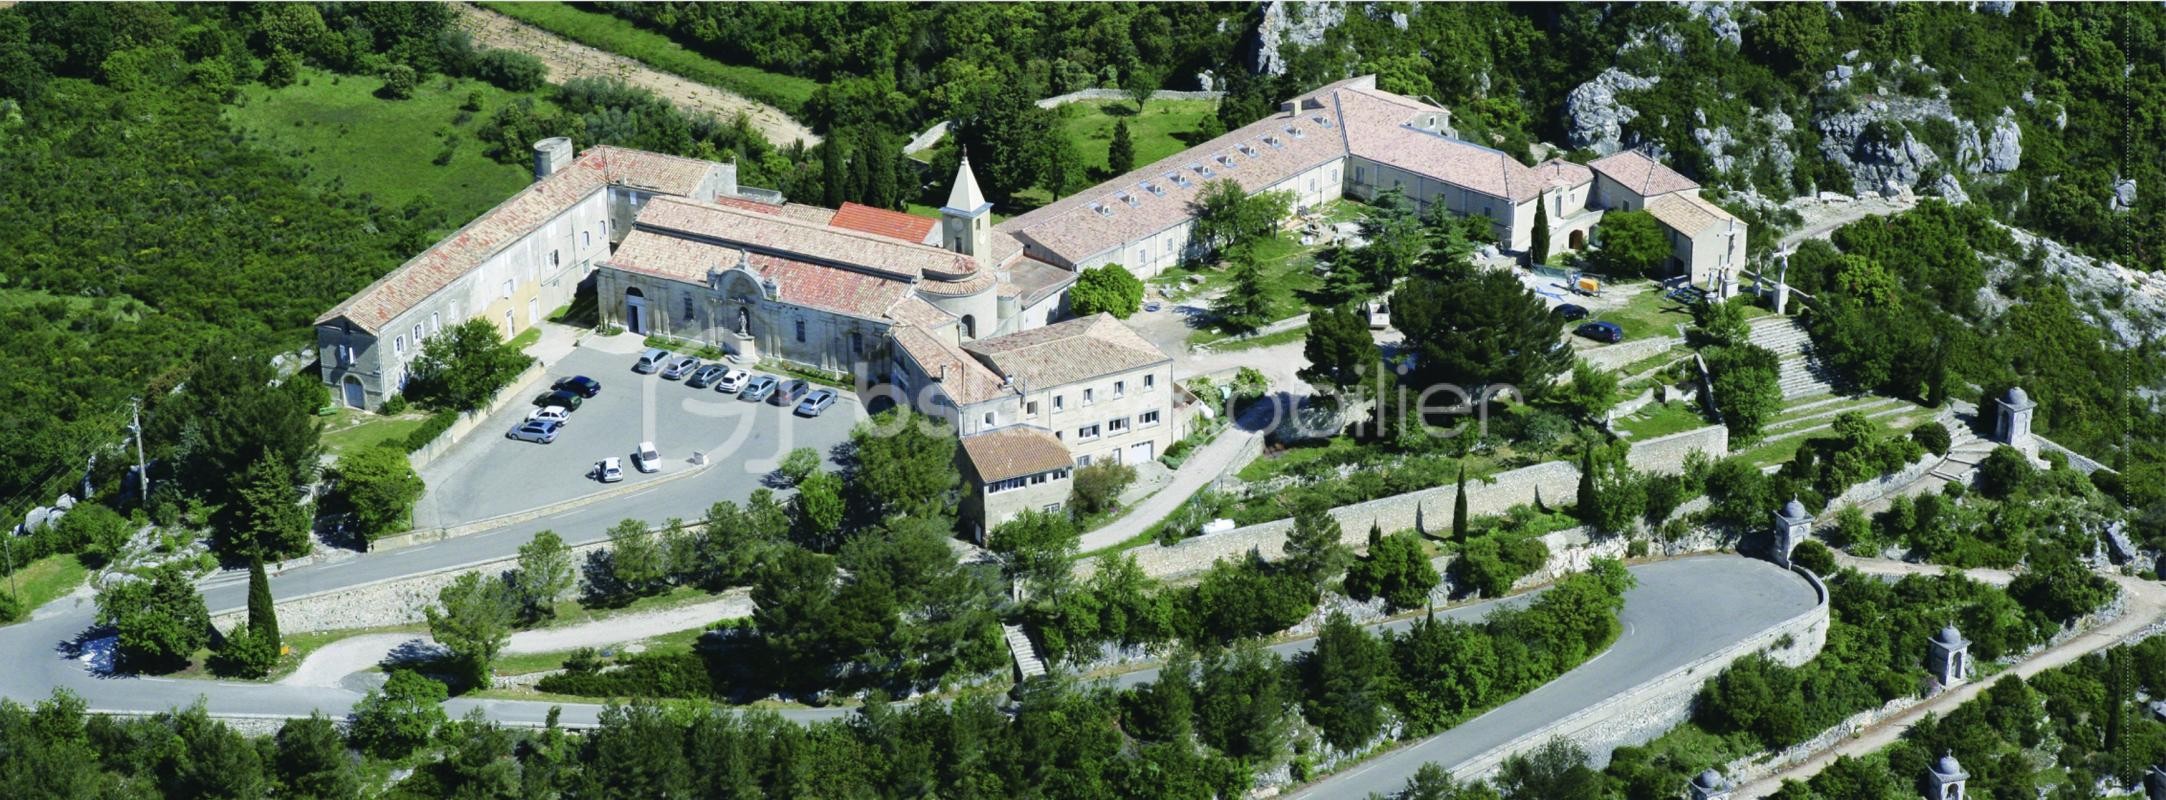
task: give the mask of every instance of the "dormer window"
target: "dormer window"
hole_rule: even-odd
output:
[[[1228,155],[1217,155],[1214,160],[1227,169],[1233,169],[1238,166],[1232,157]]]
[[[1320,116],[1313,116],[1312,120],[1322,127],[1328,129],[1333,128],[1334,124],[1328,117]]]
[[[1135,196],[1127,192],[1120,192],[1117,196],[1122,202],[1132,208],[1139,206],[1139,201]]]
[[[1237,146],[1237,150],[1242,154],[1251,158],[1256,158],[1260,155],[1258,151],[1247,143],[1243,143]]]
[[[1161,197],[1165,197],[1165,190],[1157,184],[1147,182],[1140,185],[1153,196]]]
[[[1305,135],[1303,131],[1294,125],[1286,125],[1283,129],[1286,133],[1295,139],[1302,139]]]
[[[1164,175],[1180,188],[1188,188],[1192,185],[1186,176],[1176,172],[1169,172]]]
[[[1281,140],[1274,136],[1265,136],[1263,139],[1266,145],[1274,149],[1283,149],[1284,144]]]
[[[1102,217],[1111,218],[1113,214],[1112,210],[1108,207],[1101,203],[1093,203],[1089,205],[1092,210]]]
[[[1199,164],[1190,164],[1189,168],[1206,179],[1215,178],[1215,172],[1205,165]]]

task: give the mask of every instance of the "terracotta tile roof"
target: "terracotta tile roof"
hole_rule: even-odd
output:
[[[691,194],[718,164],[623,148],[606,146],[591,148],[555,174],[531,184],[320,316],[318,325],[344,316],[360,329],[374,333],[439,290],[444,289],[502,250],[605,186],[620,185],[664,193]]]
[[[882,319],[893,308],[912,296],[907,278],[864,272],[814,263],[765,252],[747,252],[728,246],[636,228],[606,263],[613,268],[705,286],[710,268],[733,269],[742,257],[759,276],[777,281],[782,302],[869,319]]]
[[[1368,91],[1344,90],[1333,95],[1343,117],[1350,154],[1516,203],[1537,197],[1546,182],[1536,172],[1505,153],[1410,126],[1412,112],[1404,99],[1387,100]]]
[[[1061,441],[1044,428],[1026,425],[1012,425],[963,437],[960,441],[962,449],[979,481],[987,483],[1073,467],[1073,459]]]
[[[783,206],[745,198],[731,197],[718,197],[713,202],[718,205],[750,211],[771,214],[781,214]]]
[[[656,198],[641,211],[635,223],[641,228],[709,239],[754,250],[911,277],[970,276],[976,272],[976,262],[970,257],[929,246],[900,242],[887,238],[795,219],[786,206],[782,215],[757,214],[728,207],[669,198]]]
[[[1100,314],[963,344],[964,349],[984,359],[998,373],[1023,382],[1031,392],[1170,361],[1168,355],[1109,314]]]
[[[792,202],[786,203],[779,207],[779,213],[789,218],[818,225],[825,226],[830,224],[835,214],[835,210],[813,205]]]
[[[933,305],[913,292],[885,311],[886,316],[897,323],[929,330],[956,323],[959,319],[952,314]]]
[[[865,232],[913,243],[933,245],[938,241],[932,238],[939,220],[845,201],[827,224],[834,227]]]
[[[999,297],[1016,297],[1021,305],[1027,307],[1074,283],[1079,277],[1078,273],[1031,259],[1021,259],[999,271]]]
[[[1644,198],[1699,188],[1699,184],[1637,150],[1624,150],[1591,162],[1588,166],[1594,171],[1607,177]]]
[[[969,405],[994,400],[1011,393],[1001,377],[976,359],[924,330],[907,326],[898,326],[891,329],[891,333],[900,351],[908,357],[958,405]]]
[[[1231,179],[1248,192],[1256,192],[1324,164],[1345,159],[1347,152],[1336,110],[1328,103],[1322,108],[1275,114],[1207,142],[1002,223],[995,229],[1039,245],[1063,261],[1080,267],[1097,266],[1080,262],[1126,242],[1143,238],[1193,218],[1191,203],[1208,180]],[[1236,165],[1229,169],[1217,160],[1224,156]],[[1203,167],[1214,174],[1208,178],[1191,167]],[[1330,128],[1316,122],[1317,116],[1329,121]],[[1175,174],[1188,185],[1166,177]],[[1306,96],[1331,92],[1328,87]],[[1299,136],[1287,133],[1289,127],[1301,132]]]
[[[1539,164],[1532,168],[1538,180],[1545,186],[1573,187],[1589,183],[1593,180],[1593,172],[1587,166],[1567,161],[1561,158],[1553,158]]]
[[[1689,237],[1696,235],[1712,227],[1725,224],[1735,219],[1733,215],[1693,193],[1676,193],[1661,196],[1647,202],[1645,210],[1663,224]]]
[[[995,270],[984,270],[970,274],[958,280],[943,280],[930,277],[920,282],[917,288],[921,293],[956,297],[976,295],[994,288],[1000,279]]]

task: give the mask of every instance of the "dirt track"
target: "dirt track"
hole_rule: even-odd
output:
[[[469,33],[478,47],[507,49],[527,53],[541,60],[547,68],[551,84],[581,77],[614,77],[657,94],[682,109],[711,113],[725,121],[741,113],[772,143],[782,147],[797,139],[810,146],[821,140],[809,128],[774,107],[725,90],[655,69],[632,59],[574,42],[492,11],[461,3],[454,5],[459,15],[458,26]]]

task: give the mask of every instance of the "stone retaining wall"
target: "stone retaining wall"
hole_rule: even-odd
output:
[[[436,603],[438,593],[465,573],[478,572],[492,577],[516,568],[516,555],[484,562],[436,570],[277,600],[275,606],[282,633],[314,632],[396,626],[424,622],[423,609]],[[246,608],[221,610],[212,616],[213,626],[222,631],[246,623]],[[590,552],[608,548],[606,540],[569,547],[576,570]]]
[[[1268,559],[1280,557],[1292,521],[1283,519],[1190,539],[1171,546],[1147,546],[1130,550],[1145,573],[1159,578],[1201,572],[1218,560],[1254,551]],[[1341,524],[1343,542],[1358,549],[1364,546],[1372,523],[1388,532],[1412,529],[1437,530],[1449,526],[1456,495],[1456,485],[1445,485],[1333,509],[1330,514]],[[1534,503],[1538,498],[1548,503],[1568,502],[1576,494],[1579,475],[1577,466],[1568,462],[1546,462],[1492,476],[1489,480],[1467,484],[1470,516],[1498,515],[1517,505]],[[1697,449],[1719,456],[1727,451],[1728,431],[1724,426],[1711,426],[1633,444],[1628,460],[1634,468],[1649,472],[1681,472],[1685,455]],[[1078,572],[1088,576],[1093,562],[1086,562]]]
[[[469,435],[493,414],[512,402],[529,397],[535,386],[546,377],[546,368],[537,358],[490,402],[481,409],[460,413],[459,418],[447,429],[424,447],[408,454],[409,464],[418,471],[446,452]]]
[[[1608,699],[1485,752],[1451,769],[1455,779],[1470,780],[1489,777],[1507,757],[1533,750],[1560,736],[1576,742],[1594,757],[1596,767],[1604,766],[1615,747],[1644,744],[1688,718],[1692,701],[1705,681],[1745,655],[1764,651],[1774,661],[1790,666],[1802,665],[1817,655],[1826,641],[1829,607],[1827,590],[1818,577],[1800,567],[1793,569],[1816,590],[1818,601],[1813,608],[1756,635],[1676,669],[1656,679],[1623,690]]]

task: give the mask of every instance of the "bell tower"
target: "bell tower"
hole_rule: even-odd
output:
[[[980,267],[988,267],[991,254],[990,204],[981,193],[966,153],[962,158],[946,205],[941,209],[943,230],[943,246],[952,251],[972,256]]]

